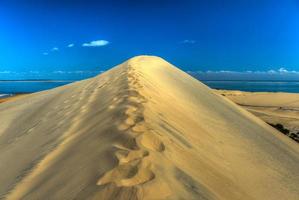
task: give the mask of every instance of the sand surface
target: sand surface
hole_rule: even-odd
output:
[[[285,199],[294,200],[299,199],[299,145],[290,139],[281,134],[261,120],[224,97],[216,94],[206,86],[182,71],[160,58],[149,56],[138,56],[96,77],[50,90],[32,94],[17,100],[0,104],[0,198],[11,199],[167,199],[185,199],[189,200],[210,199],[262,199]]]
[[[16,95],[5,97],[0,97],[0,103],[8,102],[9,101],[13,101],[17,99],[25,96],[29,94],[16,94]]]
[[[217,94],[222,94],[237,104],[241,106],[262,119],[267,122],[272,124],[276,124],[280,123],[281,124],[292,132],[296,133],[299,132],[299,94],[291,93],[286,93],[278,92],[280,93],[262,92],[247,92],[237,91],[219,90],[215,90]]]

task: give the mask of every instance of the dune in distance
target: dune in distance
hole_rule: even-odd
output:
[[[137,56],[98,76],[50,90],[28,95],[14,101],[0,104],[0,198],[9,199],[158,199],[225,199],[229,200],[240,199],[285,199],[294,200],[299,199],[299,146],[289,138],[281,134],[261,120],[224,97],[216,94],[209,88],[159,57],[149,56]]]
[[[293,132],[299,132],[299,94],[295,93],[287,93],[279,92],[275,93],[271,92],[249,92],[221,90],[215,90],[215,92],[224,96],[228,98],[237,104],[248,110],[250,112],[267,122],[272,124],[276,124],[280,123],[284,125],[288,129]]]

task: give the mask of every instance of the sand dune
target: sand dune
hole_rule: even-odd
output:
[[[299,199],[299,147],[295,142],[279,134],[270,126],[225,98],[215,94],[207,87],[162,59],[157,57],[138,56],[96,77],[54,89],[29,95],[13,101],[0,104],[0,197],[8,199],[189,199],[280,199]]]

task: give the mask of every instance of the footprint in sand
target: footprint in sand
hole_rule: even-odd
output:
[[[118,126],[117,128],[119,129],[117,130],[124,131],[128,130],[131,126],[125,123],[123,123],[119,125]]]
[[[125,110],[125,114],[130,115],[131,115],[135,112],[137,111],[137,107],[133,106],[128,106],[126,112]]]
[[[152,172],[150,163],[143,160],[134,160],[134,161],[124,164],[119,165],[113,169],[106,173],[98,180],[97,185],[104,185],[110,183],[115,183],[118,187],[125,186],[127,187],[142,184],[147,182],[155,178],[155,174]]]
[[[139,140],[137,141],[139,142],[145,147],[152,150],[159,152],[163,152],[165,150],[165,146],[163,142],[154,134],[149,132],[147,132],[141,135]]]
[[[139,87],[139,81],[133,73],[134,69],[129,69],[130,72],[127,74],[129,83],[129,89],[125,89],[120,92],[129,97],[124,98],[128,104],[124,113],[125,117],[123,122],[118,127],[118,129],[125,132],[121,135],[120,144],[113,145],[116,149],[115,154],[119,162],[117,166],[103,175],[96,184],[99,185],[103,185],[109,183],[114,183],[118,186],[132,186],[145,183],[155,178],[155,175],[151,168],[151,163],[147,158],[150,154],[149,150],[160,152],[164,151],[165,147],[162,141],[152,133],[148,132],[149,130],[146,126],[143,114],[144,108],[142,104],[148,101],[135,89],[131,89],[130,85],[134,88],[135,86]],[[108,107],[111,109],[121,100],[117,97],[115,97],[112,104]]]
[[[133,150],[127,151],[124,155],[124,151],[122,149],[119,153],[117,150],[116,155],[116,156],[121,164],[127,163],[135,160],[141,159],[149,155],[149,152],[147,150],[143,150],[142,149],[138,150]]]

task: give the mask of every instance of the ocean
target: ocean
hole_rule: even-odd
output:
[[[232,90],[236,90],[252,92],[280,92],[295,93],[299,93],[299,81],[245,81],[241,80],[243,81],[201,81],[210,87],[216,89]]]
[[[299,81],[201,81],[205,84],[210,87],[215,89],[236,90],[255,92],[280,92],[299,93]],[[56,81],[44,81],[0,81],[0,98],[8,95],[12,95],[20,93],[29,93],[36,92],[53,88],[74,82],[74,81],[70,80]]]
[[[69,80],[53,81],[44,81],[40,80],[42,81],[0,81],[0,99],[1,97],[10,96],[15,94],[26,93],[31,93],[46,90],[61,86],[67,84],[74,82],[74,81]]]

